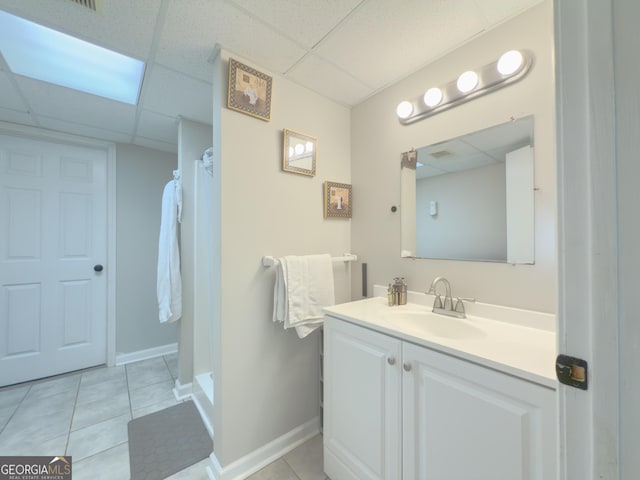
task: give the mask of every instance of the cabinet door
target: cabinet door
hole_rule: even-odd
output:
[[[403,373],[403,480],[547,480],[557,478],[555,408],[555,391],[505,374],[417,346],[405,343],[403,347],[404,362],[411,370]]]
[[[397,480],[401,478],[401,387],[400,383],[401,355],[401,341],[336,319],[326,317],[324,331],[325,350],[324,355],[324,451],[325,473],[331,478],[337,480],[371,480],[376,479]]]

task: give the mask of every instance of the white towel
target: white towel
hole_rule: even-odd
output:
[[[274,304],[273,321],[284,322],[284,329],[295,328],[299,337],[303,338],[322,325],[324,316],[322,309],[335,303],[333,269],[331,257],[327,254],[321,255],[297,256],[287,256],[280,258],[276,269],[276,280],[274,288]]]
[[[172,180],[164,188],[162,200],[162,211],[158,255],[157,282],[157,294],[159,309],[159,322],[174,322],[182,316],[182,297],[179,249],[177,235],[177,224],[181,221],[182,203],[182,194],[180,181]]]

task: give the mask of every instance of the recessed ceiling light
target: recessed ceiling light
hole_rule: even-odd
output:
[[[12,72],[19,75],[104,97],[133,105],[137,103],[145,67],[144,62],[101,47],[7,13],[0,10],[0,50]]]

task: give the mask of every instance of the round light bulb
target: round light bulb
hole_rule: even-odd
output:
[[[436,87],[431,87],[433,88],[428,89],[424,95],[423,99],[425,104],[429,107],[434,107],[438,105],[442,101],[443,97],[443,93],[441,89]]]
[[[312,152],[313,150],[313,143],[311,141],[307,141],[305,145],[305,151],[308,152]]]
[[[304,153],[304,146],[301,144],[296,144],[294,148],[295,148],[295,153],[296,155],[300,155],[300,154]]]
[[[478,84],[479,79],[477,74],[472,71],[466,71],[460,75],[457,81],[457,87],[459,91],[463,93],[467,93],[473,90]]]
[[[409,117],[413,112],[413,105],[408,101],[402,101],[397,107],[396,112],[398,117],[402,119],[405,119]]]
[[[523,64],[524,59],[522,53],[516,50],[512,50],[503,54],[498,61],[497,65],[497,69],[500,74],[505,75],[511,75],[518,71]]]

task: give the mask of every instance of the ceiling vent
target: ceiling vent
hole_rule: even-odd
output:
[[[430,153],[430,156],[436,158],[440,158],[452,155],[451,152],[450,152],[446,150],[442,150],[436,152]]]
[[[76,4],[94,11],[98,11],[99,7],[100,0],[69,0],[72,2]]]

